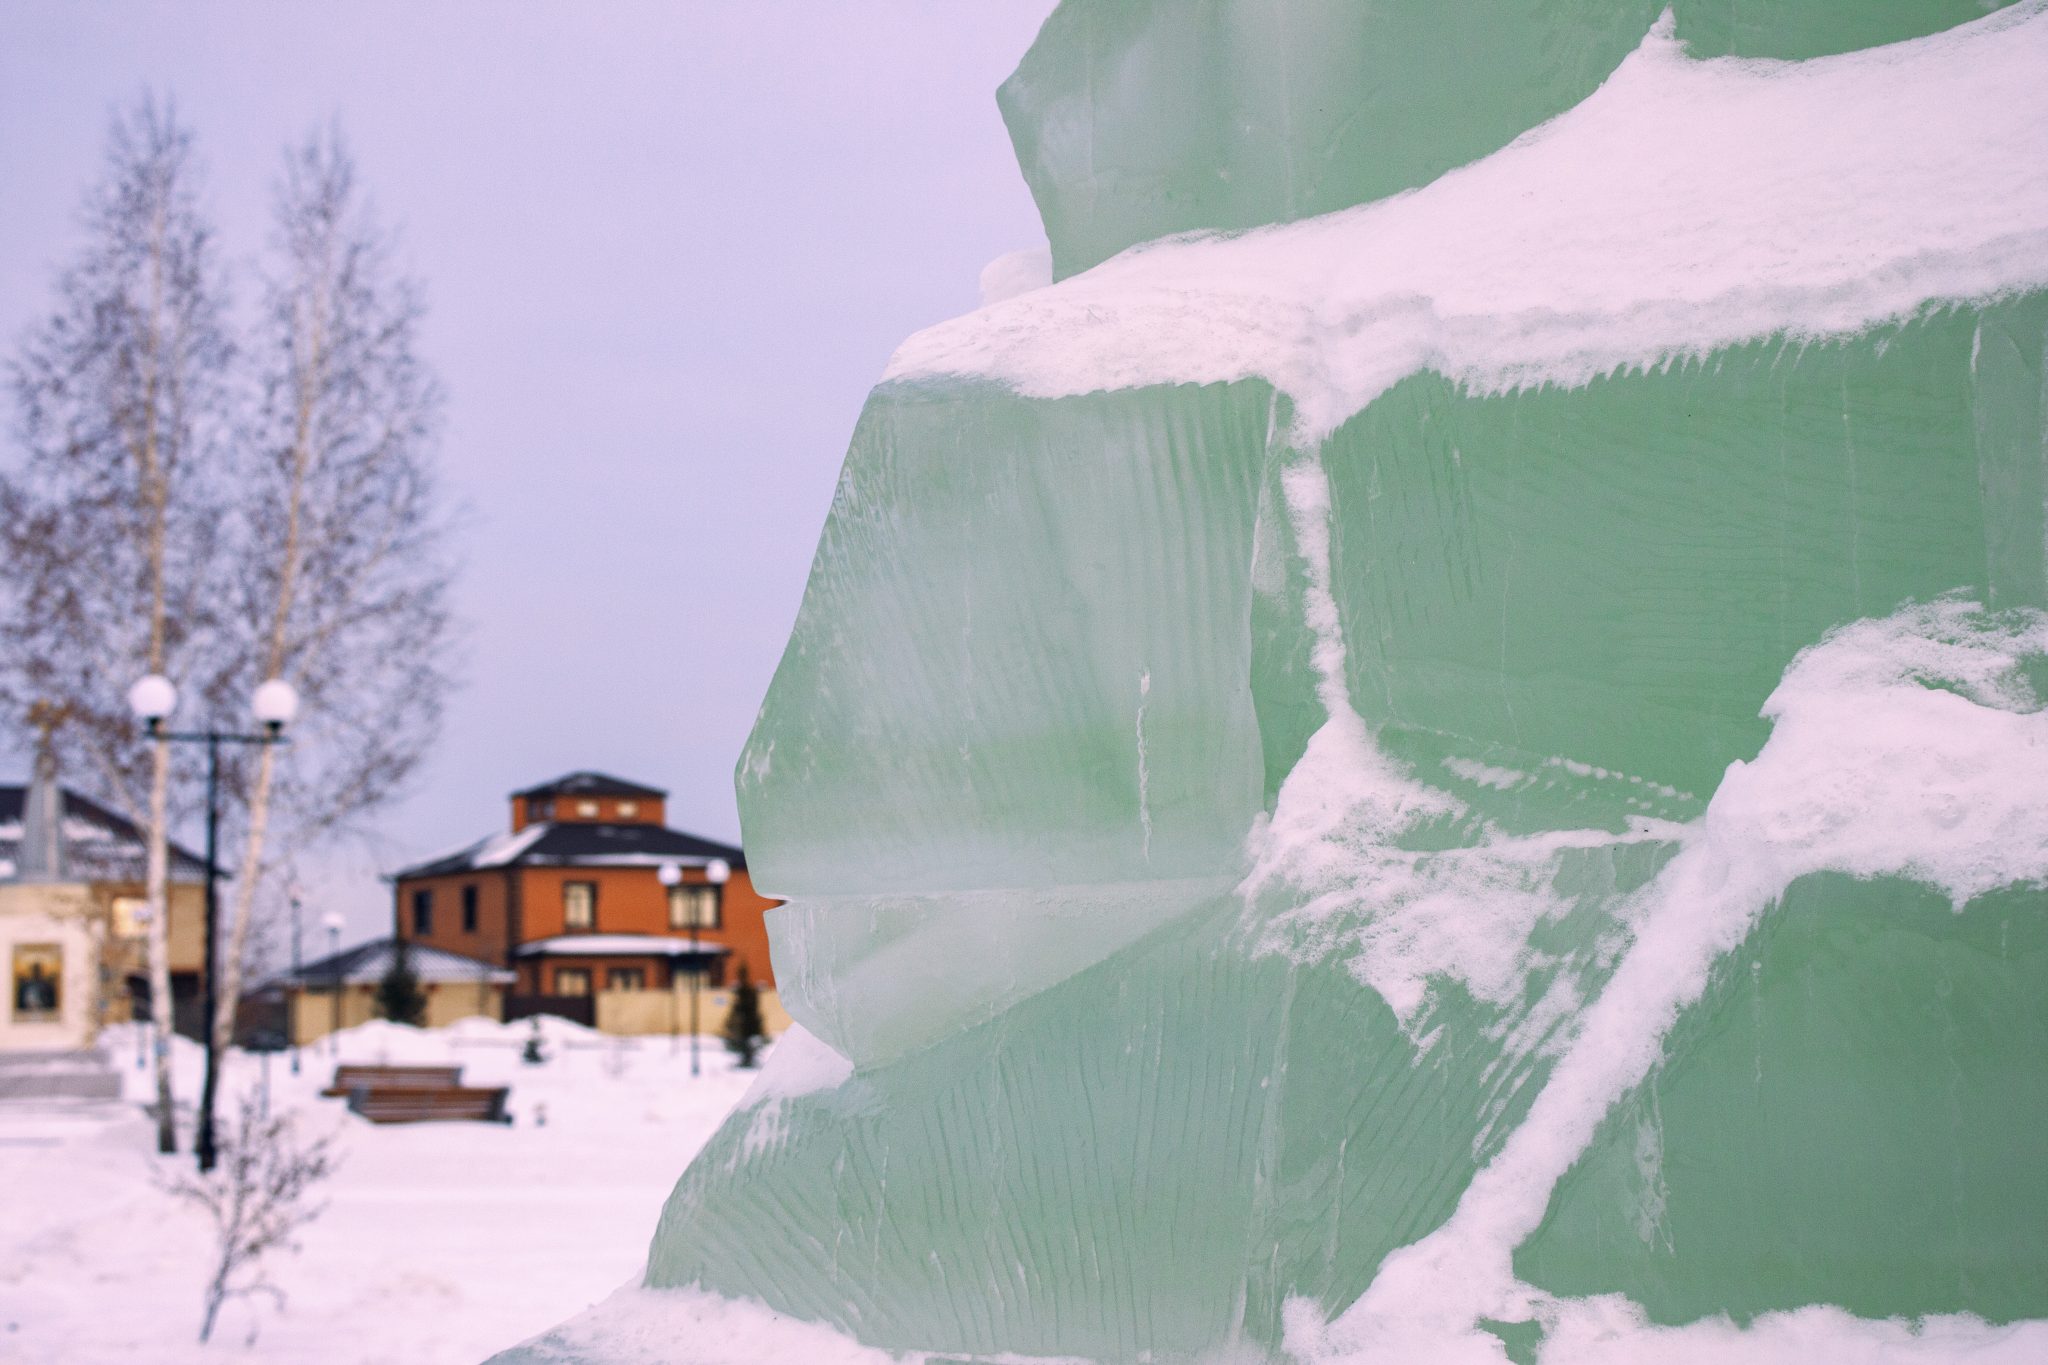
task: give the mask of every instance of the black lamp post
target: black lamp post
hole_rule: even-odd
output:
[[[293,686],[277,677],[260,684],[252,696],[252,712],[263,728],[254,734],[211,730],[176,732],[164,729],[164,722],[177,705],[177,689],[167,678],[152,674],[135,683],[127,695],[132,712],[144,723],[147,735],[157,741],[203,743],[207,750],[204,1012],[201,1026],[205,1066],[195,1150],[199,1171],[210,1171],[216,1163],[217,1149],[214,1128],[214,1111],[218,1085],[216,1026],[218,979],[217,925],[219,748],[224,744],[266,745],[286,743],[281,730],[295,717],[299,699]]]
[[[690,906],[688,927],[690,931],[689,958],[691,1075],[700,1076],[699,1040],[700,998],[703,975],[702,951],[698,936],[702,918],[695,906]],[[722,888],[730,876],[730,866],[724,859],[712,859],[705,866],[705,881],[712,886],[714,897],[722,896]],[[683,869],[676,863],[664,863],[657,872],[661,883],[672,890],[683,884]]]
[[[286,1029],[291,1051],[291,1071],[294,1076],[300,1074],[300,1051],[298,1039],[300,1013],[304,995],[301,942],[302,892],[295,877],[288,885],[287,894],[292,916],[292,930],[291,934],[293,994],[287,997]]]
[[[343,968],[339,955],[339,942],[344,920],[338,911],[329,910],[323,918],[323,925],[327,931],[329,940],[331,1023],[329,1038],[329,1054],[338,1058],[339,1035],[342,1025]]]

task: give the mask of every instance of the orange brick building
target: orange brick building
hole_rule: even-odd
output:
[[[777,903],[754,892],[742,849],[666,827],[664,791],[598,773],[581,771],[511,795],[509,828],[453,854],[393,873],[396,936],[508,968],[518,975],[513,997],[524,1013],[549,1006],[572,1017],[587,1011],[569,1003],[612,992],[672,991],[694,973],[712,990],[730,984],[743,963],[755,984],[772,990],[773,979],[763,913]],[[676,868],[680,884],[664,885],[662,868]]]

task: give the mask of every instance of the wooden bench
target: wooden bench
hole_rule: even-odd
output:
[[[348,1108],[370,1121],[378,1124],[447,1121],[511,1122],[504,1105],[510,1088],[460,1087],[423,1088],[415,1085],[390,1086],[361,1086],[348,1093]]]
[[[337,1066],[332,1083],[323,1093],[326,1097],[346,1097],[363,1088],[390,1090],[438,1090],[460,1087],[461,1066],[344,1064]]]

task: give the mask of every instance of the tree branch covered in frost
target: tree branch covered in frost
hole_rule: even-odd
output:
[[[217,1236],[215,1265],[207,1283],[200,1342],[209,1340],[225,1302],[235,1298],[267,1298],[281,1308],[286,1296],[270,1279],[265,1259],[277,1251],[297,1251],[295,1235],[325,1208],[309,1199],[315,1187],[336,1169],[331,1137],[302,1140],[288,1115],[269,1115],[256,1092],[242,1097],[235,1120],[221,1142],[218,1167],[205,1175],[185,1173],[163,1186],[169,1194],[200,1207],[211,1217]]]

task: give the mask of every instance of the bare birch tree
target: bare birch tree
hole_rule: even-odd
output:
[[[394,270],[390,242],[363,201],[352,156],[332,130],[289,151],[275,195],[273,258],[266,283],[260,336],[252,349],[260,397],[241,475],[237,667],[221,693],[245,695],[261,679],[284,678],[299,691],[303,707],[288,755],[263,745],[250,757],[244,837],[214,1027],[221,1046],[229,1041],[260,884],[277,835],[294,850],[316,841],[397,797],[436,731],[448,685],[449,573],[431,463],[441,404],[439,385],[416,351],[422,308],[418,288]]]
[[[167,1045],[173,1023],[168,958],[167,839],[173,808],[169,746],[144,743],[122,701],[129,683],[149,672],[187,683],[215,672],[204,665],[218,525],[214,475],[229,399],[224,380],[233,355],[212,231],[200,208],[191,134],[168,103],[147,96],[112,121],[106,165],[81,217],[86,245],[59,280],[57,309],[24,339],[8,370],[25,460],[0,479],[0,704],[15,716],[40,699],[67,704],[71,715],[59,739],[66,762],[86,770],[146,830],[150,992],[159,1040],[156,1073],[160,1151],[176,1149]]]

